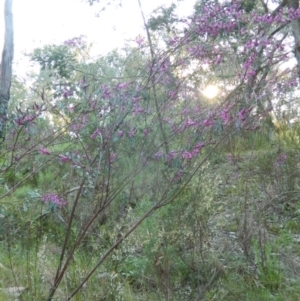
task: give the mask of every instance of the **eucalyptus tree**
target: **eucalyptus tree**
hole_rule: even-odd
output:
[[[1,66],[0,75],[0,138],[4,139],[5,135],[5,127],[7,119],[8,108],[8,104],[10,97],[10,91],[12,76],[12,66],[14,51],[14,42],[13,33],[14,35],[13,26],[13,21],[12,6],[13,0],[5,0],[4,18],[5,22],[5,37],[3,49],[2,54]]]

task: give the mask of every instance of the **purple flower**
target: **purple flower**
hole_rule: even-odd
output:
[[[144,137],[147,137],[150,131],[150,130],[151,129],[147,128],[143,130],[143,133]]]
[[[117,86],[117,88],[121,90],[122,89],[123,89],[127,88],[129,84],[127,83],[119,83]]]
[[[133,113],[138,114],[139,113],[143,113],[144,111],[144,109],[138,105],[134,105],[133,109]]]
[[[173,160],[176,156],[178,152],[174,150],[172,151],[170,151],[169,154],[166,155],[166,160],[169,161]]]
[[[133,105],[134,104],[138,104],[141,100],[141,98],[139,97],[133,97],[132,100]]]
[[[50,155],[51,154],[50,151],[45,148],[43,148],[43,147],[39,149],[40,154],[45,155]]]
[[[218,55],[215,59],[214,63],[218,65],[222,62],[222,55]]]
[[[91,139],[95,139],[96,138],[99,133],[100,135],[100,129],[99,128],[95,130],[90,136]]]
[[[63,207],[63,206],[67,205],[67,201],[65,200],[61,197],[55,193],[47,193],[49,194],[44,194],[41,198],[42,202],[47,203],[51,203],[55,204],[59,207]]]
[[[155,152],[154,157],[155,159],[159,159],[163,157],[163,153],[164,152],[160,151],[156,153]]]
[[[109,162],[111,163],[115,162],[118,156],[117,153],[111,153],[110,155]]]
[[[196,122],[190,119],[188,119],[184,121],[184,127],[188,127],[193,126],[197,124]]]
[[[65,45],[73,47],[77,47],[76,46],[78,47],[83,45],[83,36],[78,36],[80,37],[75,37],[71,39],[64,41],[64,45]]]
[[[62,163],[63,161],[63,163],[68,162],[72,160],[68,157],[63,155],[59,155],[59,157]]]
[[[203,126],[208,127],[212,126],[214,124],[212,120],[210,119],[212,118],[209,118],[207,119],[202,122]]]
[[[192,159],[193,158],[193,154],[185,150],[185,151],[182,152],[182,157],[186,159]]]
[[[225,125],[227,125],[230,121],[230,117],[228,113],[228,109],[223,109],[220,114],[221,119],[223,120]]]
[[[105,99],[109,99],[110,97],[110,93],[111,95],[109,88],[106,86],[104,86],[103,89],[103,98]]]
[[[247,112],[246,108],[243,108],[238,114],[238,116],[241,122],[244,122],[246,120],[247,116]]]
[[[196,148],[192,149],[194,150],[190,150],[192,151],[190,152],[192,156],[192,157],[196,157],[200,152],[200,149]]]
[[[182,157],[189,160],[195,157],[199,154],[201,150],[205,145],[205,143],[203,142],[199,142],[201,143],[196,144],[193,149],[189,151],[185,150],[182,153]]]
[[[174,46],[176,43],[177,42],[175,38],[170,38],[167,43],[171,46]]]
[[[135,136],[137,132],[138,131],[134,128],[132,129],[128,132],[129,137],[131,137],[131,138]]]
[[[137,36],[135,40],[139,47],[141,47],[144,42],[144,38],[143,37],[139,35],[138,38]]]
[[[177,95],[177,92],[175,91],[169,91],[168,96],[169,94],[170,99],[175,99]]]
[[[36,118],[37,118],[38,115],[24,115],[19,118],[15,120],[15,123],[20,126],[27,125],[25,124],[30,123]]]
[[[256,75],[256,71],[252,69],[250,69],[249,71],[248,69],[247,75],[250,77],[254,77]]]
[[[195,149],[199,150],[200,151],[205,145],[205,143],[203,142],[199,142],[201,143],[196,144],[194,148]]]
[[[119,138],[123,137],[124,133],[121,129],[119,132],[118,130],[118,134],[117,132]]]
[[[70,90],[66,88],[63,90],[63,94],[62,94],[65,99],[69,98],[68,97],[73,95],[73,92]]]
[[[180,180],[183,175],[184,174],[182,170],[179,171],[174,175],[173,182],[176,182]]]

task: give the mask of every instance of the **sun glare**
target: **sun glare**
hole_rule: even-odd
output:
[[[219,91],[218,87],[217,87],[213,85],[208,85],[205,89],[201,91],[204,96],[210,99],[214,98],[215,97],[216,97],[219,92]]]

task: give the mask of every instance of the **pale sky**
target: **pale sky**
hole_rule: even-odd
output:
[[[95,46],[93,54],[104,54],[117,47],[122,47],[124,39],[133,39],[140,34],[145,36],[141,17],[138,4],[138,0],[122,0],[122,8],[117,9],[112,5],[97,18],[95,15],[100,9],[99,5],[92,6],[79,0],[13,0],[14,27],[15,33],[15,70],[17,65],[23,64],[22,52],[30,52],[35,48],[40,47],[46,44],[59,43],[76,36],[85,35],[88,42],[92,42]],[[144,13],[149,16],[150,12],[161,4],[170,5],[173,0],[141,0]],[[3,14],[4,6],[4,0],[0,0],[0,50],[2,54],[4,26]],[[188,15],[192,8],[195,0],[185,0],[180,3],[180,13],[183,15]]]

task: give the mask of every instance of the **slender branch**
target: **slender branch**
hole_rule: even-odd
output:
[[[156,111],[158,117],[160,129],[162,135],[166,153],[169,153],[169,147],[166,133],[165,132],[163,125],[161,112],[159,108],[157,93],[156,88],[156,79],[154,71],[153,73],[153,69],[156,63],[154,49],[151,37],[149,28],[146,22],[146,20],[142,9],[141,2],[142,1],[138,0],[139,5],[141,14],[142,15],[143,21],[147,35],[150,51],[152,62],[152,64],[150,72],[150,77],[151,79],[154,98]]]
[[[287,5],[288,0],[283,0],[276,9],[272,12],[271,16],[275,16],[279,11]]]
[[[51,301],[58,286],[62,278],[65,271],[65,269],[61,270],[62,265],[68,241],[70,236],[72,223],[74,218],[75,210],[77,206],[79,198],[85,182],[85,179],[83,179],[79,189],[76,196],[70,217],[68,225],[66,232],[65,239],[61,254],[60,259],[55,278],[53,287],[50,290],[49,295],[47,301]]]
[[[230,132],[221,139],[216,144],[208,153],[198,166],[197,166],[192,174],[188,178],[186,182],[178,189],[176,193],[174,193],[169,197],[166,195],[170,188],[167,188],[165,192],[160,199],[149,211],[145,213],[143,217],[137,222],[121,237],[111,246],[99,260],[94,267],[87,275],[77,287],[70,295],[65,301],[71,300],[89,279],[96,270],[106,259],[125,239],[141,225],[143,221],[153,214],[156,210],[168,204],[176,199],[183,190],[188,184],[194,176],[208,159],[213,152],[228,136]]]

